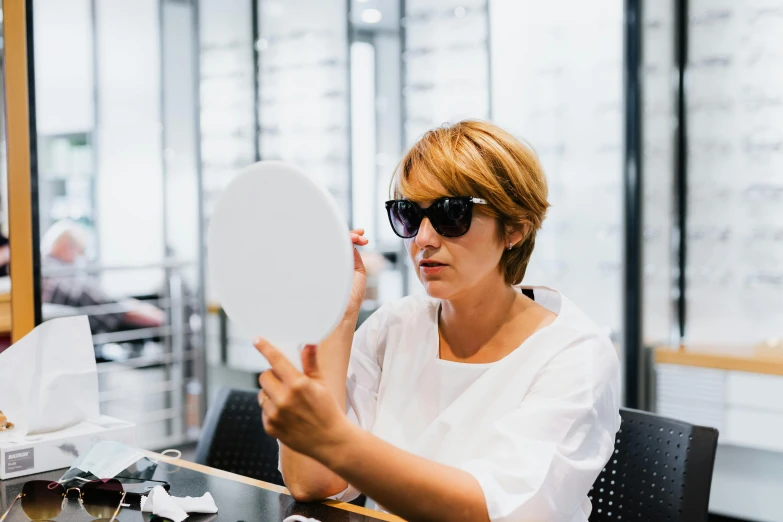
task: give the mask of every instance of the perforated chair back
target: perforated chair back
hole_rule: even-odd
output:
[[[589,494],[592,505],[591,522],[615,521],[674,522],[698,522],[707,520],[710,491],[718,434],[717,429],[698,426],[637,410],[621,409],[622,425],[616,439],[615,452],[594,484]]]
[[[263,427],[261,409],[257,401],[257,391],[220,388],[206,416],[201,437],[197,446],[195,459],[197,463],[271,483],[284,486],[283,480],[278,468],[278,445],[275,439],[267,435]]]

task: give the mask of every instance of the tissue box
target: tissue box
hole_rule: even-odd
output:
[[[95,443],[104,440],[112,440],[131,446],[136,446],[136,428],[135,424],[106,416],[101,416],[95,421],[85,421],[64,430],[38,435],[31,435],[19,440],[0,440],[0,479],[7,479],[64,468],[70,467],[77,457],[90,450]]]

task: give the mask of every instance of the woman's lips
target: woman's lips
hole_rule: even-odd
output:
[[[448,265],[436,262],[421,262],[419,265],[421,272],[427,275],[433,275],[442,272]]]

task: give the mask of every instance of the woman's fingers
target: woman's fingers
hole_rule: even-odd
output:
[[[366,246],[369,242],[370,241],[362,236],[360,236],[355,234],[351,234],[351,239],[353,244],[359,246]]]
[[[271,399],[267,399],[263,401],[262,408],[262,420],[265,432],[270,435],[276,437],[276,432],[272,425],[271,419],[276,419],[278,410],[277,407]]]
[[[288,360],[284,355],[268,342],[262,338],[258,338],[253,342],[256,349],[265,357],[272,367],[273,371],[283,383],[287,383],[292,382],[302,375]]]
[[[268,396],[270,400],[276,403],[280,401],[285,391],[285,386],[272,371],[267,370],[260,375],[259,380],[259,385],[261,386],[262,392]]]
[[[320,378],[320,373],[317,358],[317,349],[316,345],[306,345],[301,352],[301,357],[304,374],[312,378]]]
[[[363,237],[364,229],[357,229],[350,232],[350,236],[354,247],[358,246],[366,246],[369,242],[369,240]],[[360,271],[358,272],[366,273],[363,261],[357,249],[354,248],[354,262],[355,270]]]
[[[370,241],[364,237],[365,229],[356,229],[350,231],[350,236],[353,244],[359,246],[366,246]]]

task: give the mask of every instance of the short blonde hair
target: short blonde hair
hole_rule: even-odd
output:
[[[510,250],[504,250],[499,268],[508,284],[515,285],[522,281],[535,245],[536,232],[540,229],[549,206],[547,182],[538,158],[532,149],[501,128],[487,122],[467,120],[451,125],[445,125],[426,132],[409,150],[398,166],[393,177],[391,191],[394,198],[403,198],[415,201],[429,201],[446,196],[471,196],[485,199],[489,205],[478,205],[475,209],[497,219],[499,240],[505,243],[506,227],[527,232],[523,241]]]

